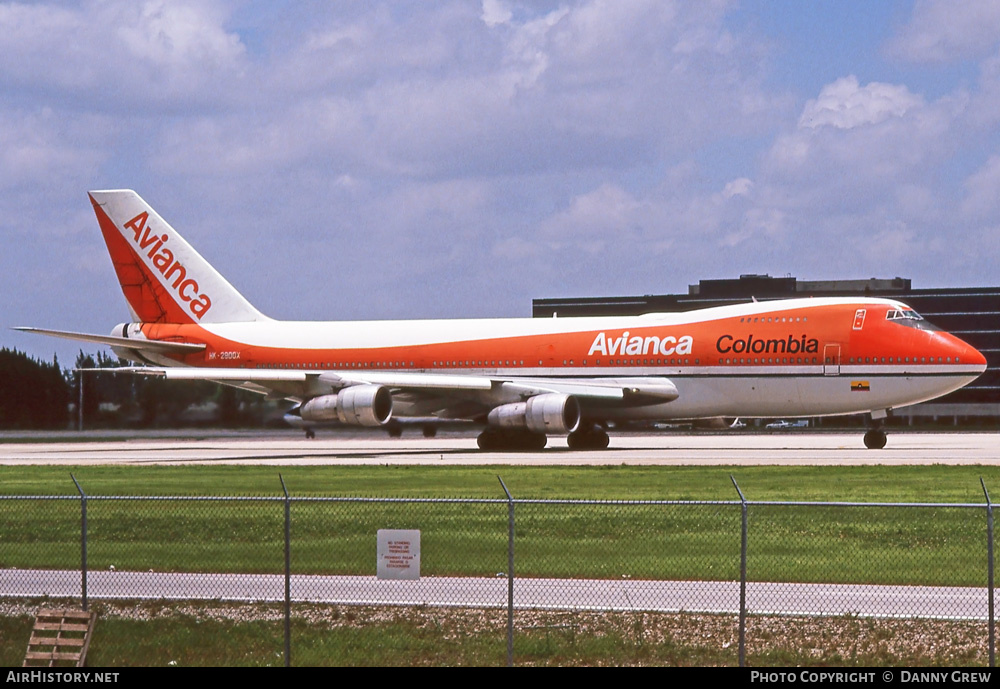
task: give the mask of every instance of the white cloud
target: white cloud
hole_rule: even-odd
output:
[[[901,85],[874,83],[862,86],[850,75],[824,86],[817,98],[806,102],[796,128],[778,136],[764,160],[762,182],[782,184],[789,188],[796,187],[799,198],[812,197],[808,204],[824,199],[823,204],[863,204],[878,202],[874,195],[885,192],[897,184],[925,178],[932,164],[939,162],[951,152],[957,137],[953,124],[962,111],[962,105],[946,97],[930,104]]]
[[[511,20],[513,15],[508,5],[501,0],[482,0],[482,20],[487,26],[492,27],[501,24],[506,24]]]
[[[596,189],[574,198],[568,208],[543,222],[540,227],[541,235],[550,241],[565,245],[585,245],[591,248],[638,238],[640,226],[649,221],[650,209],[622,188],[611,184],[605,184]]]
[[[748,196],[753,188],[753,183],[750,179],[744,178],[738,178],[726,183],[722,193],[724,197],[728,199],[738,196]]]
[[[669,170],[660,185],[636,195],[616,185],[605,184],[573,198],[565,209],[555,213],[539,224],[537,245],[566,254],[598,255],[608,265],[630,265],[633,272],[655,277],[660,262],[665,262],[673,268],[706,260],[711,263],[718,249],[732,250],[738,254],[740,245],[753,248],[755,240],[764,240],[782,231],[783,213],[779,210],[755,208],[755,184],[747,178],[730,179],[721,189],[705,191],[698,187],[699,169],[695,165],[683,164]]]
[[[81,5],[65,7],[48,4],[0,3],[0,83],[10,98],[33,93],[71,95],[78,101],[82,98],[91,108],[133,115],[155,110],[161,114],[166,103],[170,109],[217,101],[233,93],[245,65],[245,49],[237,35],[222,28],[227,14],[217,2],[177,2],[114,0],[90,0]]]
[[[965,195],[961,202],[961,210],[964,217],[973,220],[979,220],[991,218],[995,219],[1000,208],[1000,197],[997,192],[1000,187],[1000,154],[993,154],[982,167],[970,175],[965,181]]]
[[[757,46],[723,29],[724,3],[675,4],[649,1],[626,3],[585,0],[541,9],[505,4],[483,4],[483,13],[505,21],[488,23],[465,3],[412,5],[400,13],[384,2],[346,16],[330,11],[301,28],[300,40],[284,39],[269,60],[236,51],[229,57],[233,65],[255,76],[236,80],[238,95],[222,113],[209,108],[162,120],[144,136],[149,153],[145,163],[157,174],[166,174],[177,183],[205,185],[228,178],[244,185],[292,170],[303,176],[346,176],[365,182],[366,193],[380,194],[416,179],[431,181],[473,176],[506,184],[506,180],[541,174],[558,174],[564,181],[555,200],[542,201],[537,193],[531,202],[547,207],[586,192],[597,173],[608,179],[687,157],[706,141],[766,129],[769,114],[784,111],[784,97],[776,98],[761,87]],[[222,54],[232,31],[215,21],[203,30]],[[299,193],[324,186],[305,181]]]
[[[0,110],[0,189],[53,188],[60,186],[69,180],[80,181],[96,172],[98,165],[110,154],[102,147],[108,142],[100,129],[108,123],[96,117],[88,116],[71,120],[61,118],[50,108],[44,107],[36,111],[16,110]]]
[[[827,126],[845,129],[880,123],[890,118],[903,116],[912,108],[922,106],[923,99],[909,92],[905,86],[873,82],[861,88],[855,76],[851,75],[824,86],[817,98],[807,102],[799,121],[799,128],[817,128]]]
[[[118,15],[127,20],[118,26],[116,32],[130,55],[158,68],[169,70],[180,69],[213,70],[219,68],[227,68],[240,60],[246,51],[237,35],[225,31],[220,24],[225,18],[204,3],[185,4],[175,1],[147,0],[142,3],[130,3],[132,11]]]
[[[931,63],[983,57],[995,51],[1000,44],[1000,4],[993,0],[918,0],[909,21],[888,44],[890,54],[910,61]]]

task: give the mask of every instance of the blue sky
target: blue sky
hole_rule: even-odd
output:
[[[526,316],[533,297],[682,292],[700,279],[766,273],[812,279],[909,276],[917,287],[998,285],[1000,240],[1000,2],[853,2],[671,2],[663,0],[316,2],[85,0],[77,2],[0,3],[0,328],[0,342],[43,358],[72,356],[74,345],[11,332],[14,324],[104,332],[128,316],[85,191],[133,187],[267,315],[291,319]]]

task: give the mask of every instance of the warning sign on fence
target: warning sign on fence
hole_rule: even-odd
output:
[[[382,529],[377,532],[377,579],[420,579],[420,530],[400,530]]]

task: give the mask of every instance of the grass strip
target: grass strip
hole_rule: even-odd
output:
[[[498,473],[518,499],[735,501],[732,474],[749,500],[965,503],[985,504],[979,479],[1000,486],[1000,470],[992,467],[485,467],[316,467],[281,467],[281,473],[293,496],[366,496],[501,500]],[[92,569],[281,573],[283,564],[283,514],[277,470],[272,467],[0,467],[0,493],[8,495],[73,495],[71,471],[92,498],[88,502],[88,566]],[[986,510],[943,506],[925,507],[751,505],[748,571],[752,580],[985,586]],[[521,576],[735,580],[739,577],[740,510],[738,505],[518,504],[516,511],[517,572]],[[506,570],[507,505],[501,503],[327,502],[317,500],[292,504],[292,562],[296,574],[375,574],[375,532],[384,527],[422,530],[422,575],[492,576]],[[80,501],[72,500],[0,500],[0,567],[74,569],[80,566]],[[271,500],[108,500],[106,496],[268,496]]]

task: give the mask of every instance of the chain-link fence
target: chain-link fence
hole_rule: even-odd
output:
[[[931,504],[793,503],[734,501],[610,501],[486,499],[409,499],[305,497],[157,497],[87,496],[81,487],[77,496],[0,496],[0,601],[29,603],[39,598],[73,599],[85,608],[102,605],[107,630],[118,620],[135,664],[164,644],[184,644],[186,623],[209,631],[190,643],[227,646],[221,651],[201,650],[214,663],[258,663],[264,648],[269,664],[647,664],[777,665],[800,664],[913,665],[927,664],[994,665],[992,510],[990,504]]]

